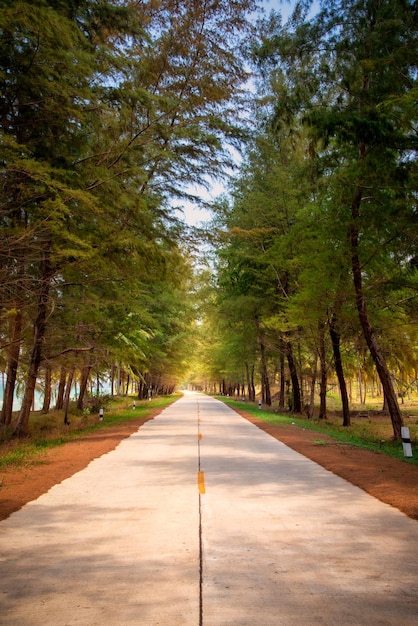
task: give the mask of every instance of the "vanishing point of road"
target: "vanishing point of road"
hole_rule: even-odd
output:
[[[118,445],[116,449],[93,461],[90,465],[0,522],[0,623],[9,626],[310,626],[317,625],[418,626],[418,523],[281,444],[220,402],[200,394],[188,393]]]

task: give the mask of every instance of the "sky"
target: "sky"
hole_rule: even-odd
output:
[[[185,202],[183,206],[183,213],[179,216],[190,226],[199,226],[211,219],[211,215],[210,211],[200,208],[196,205],[190,202]],[[289,16],[295,3],[295,0],[286,1],[274,0],[262,0],[261,4],[267,15],[273,10],[281,12],[284,21]],[[218,181],[214,181],[210,190],[208,192],[205,188],[195,187],[191,187],[189,192],[200,197],[204,200],[213,200],[225,192],[225,185]]]
[[[179,216],[190,226],[200,226],[211,219],[211,214],[209,210],[203,209],[192,203],[186,202],[183,206],[183,213]],[[273,10],[280,12],[284,22],[288,18],[292,11],[295,4],[295,0],[262,0],[261,4],[267,15]],[[214,181],[210,190],[208,191],[204,188],[192,187],[189,192],[196,195],[207,201],[214,200],[227,190],[225,185],[220,182]],[[314,2],[314,10],[318,8],[318,2]]]

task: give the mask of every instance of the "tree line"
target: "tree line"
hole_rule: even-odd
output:
[[[312,415],[315,385],[319,387],[319,417],[326,417],[326,394],[331,374],[338,382],[345,426],[350,424],[349,382],[359,371],[378,382],[384,397],[384,409],[390,414],[395,439],[401,437],[402,416],[397,396],[417,380],[418,228],[417,189],[417,4],[406,0],[323,0],[317,13],[311,18],[312,2],[297,2],[292,16],[285,24],[277,12],[261,23],[252,58],[258,77],[258,89],[253,112],[254,132],[229,194],[215,202],[213,265],[201,272],[200,292],[203,300],[201,350],[206,364],[195,378],[204,386],[227,393],[234,392],[254,398],[256,382],[261,386],[262,403],[271,404],[271,384],[277,384],[279,407]]]
[[[397,396],[416,381],[417,269],[417,8],[410,0],[322,0],[315,16],[310,12],[318,3],[298,0],[287,22],[276,12],[254,24],[255,0],[148,0],[140,3],[132,0],[9,0],[0,2],[0,130],[2,162],[0,196],[0,364],[6,383],[0,421],[18,437],[27,433],[35,388],[43,386],[45,412],[50,408],[52,385],[58,388],[57,406],[65,406],[75,379],[78,384],[78,407],[83,408],[88,393],[106,377],[119,392],[134,381],[139,395],[145,398],[150,388],[170,391],[184,378],[194,357],[192,383],[254,398],[259,386],[263,403],[272,403],[272,387],[277,381],[279,407],[312,415],[315,388],[319,387],[319,417],[326,417],[326,397],[331,375],[338,381],[345,425],[350,425],[350,381],[360,373],[381,387],[396,437],[400,437],[402,418]],[[229,147],[245,148],[238,174],[231,181],[229,193],[212,203],[214,218],[207,234],[214,248],[208,268],[194,264],[195,240],[177,213],[191,197],[190,187],[224,175],[235,165]],[[12,404],[16,389],[24,394],[21,409],[13,422]],[[256,94],[248,82],[250,73],[256,82]]]
[[[116,370],[137,381],[139,393],[145,395],[150,386],[171,390],[181,379],[186,369],[194,310],[187,298],[191,287],[193,257],[188,232],[175,209],[182,207],[190,185],[221,174],[232,161],[228,147],[242,140],[243,85],[248,76],[241,50],[252,29],[247,17],[256,4],[251,0],[237,2],[178,0],[121,1],[109,0],[9,0],[0,2],[0,131],[1,151],[0,222],[0,364],[6,381],[1,420],[17,436],[26,436],[35,389],[42,384],[45,412],[49,409],[52,382],[59,383],[59,402],[68,397],[74,379],[79,380],[79,408],[92,384]],[[16,388],[23,393],[22,407],[14,423],[12,408]]]

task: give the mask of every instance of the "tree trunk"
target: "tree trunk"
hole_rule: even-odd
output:
[[[21,343],[22,322],[23,318],[21,309],[18,309],[13,317],[10,321],[10,329],[9,338],[10,344],[7,353],[7,363],[6,384],[4,394],[3,404],[0,422],[8,426],[11,423],[13,407],[13,403]]]
[[[51,374],[52,374],[50,365],[46,365],[45,368],[44,394],[42,413],[48,413],[50,408],[51,396]]]
[[[255,393],[254,374],[254,366],[253,364],[250,371],[248,364],[246,364],[246,369],[248,385],[248,398],[250,402],[254,402],[255,400]]]
[[[267,368],[267,363],[266,359],[264,339],[260,329],[260,325],[258,317],[254,319],[258,337],[258,342],[260,349],[260,361],[262,393],[262,403],[268,405],[266,406],[271,406],[271,395],[270,386]]]
[[[111,367],[110,382],[110,386],[111,392],[110,394],[113,399],[114,393],[115,373],[115,367],[113,364]]]
[[[251,398],[250,383],[250,378],[249,367],[248,363],[245,363],[245,368],[247,384],[248,394],[248,399],[250,402]],[[245,392],[245,385],[244,387],[244,394]]]
[[[64,424],[69,425],[68,414],[71,390],[72,386],[75,369],[75,367],[72,367],[69,372],[64,396]]]
[[[42,354],[42,348],[45,336],[49,292],[53,273],[50,258],[49,247],[44,252],[44,256],[41,265],[41,273],[40,288],[37,306],[37,313],[34,325],[34,335],[24,396],[18,418],[13,432],[13,436],[18,437],[23,437],[27,436],[30,413],[33,401],[38,371],[41,362]]]
[[[81,410],[83,409],[84,399],[86,391],[90,373],[91,369],[91,364],[86,365],[82,367],[80,382],[80,388],[77,403],[77,409]]]
[[[121,395],[122,376],[123,374],[120,364],[121,363],[118,363],[117,368],[117,389],[116,394],[117,396]]]
[[[285,405],[285,353],[286,347],[283,339],[280,339],[280,376],[279,399],[279,409],[284,409]]]
[[[350,230],[350,238],[351,256],[353,279],[356,297],[356,304],[360,322],[366,342],[375,365],[383,389],[392,423],[394,438],[401,441],[401,428],[403,424],[402,416],[399,408],[389,371],[387,367],[386,361],[373,329],[370,323],[363,290],[362,277],[362,270],[359,255],[359,227],[358,223],[360,216],[360,206],[362,198],[362,191],[360,185],[356,190],[352,201],[351,214],[352,220]]]
[[[343,368],[340,347],[340,335],[337,329],[337,317],[335,313],[332,316],[329,328],[330,335],[333,349],[334,363],[335,368],[339,385],[342,403],[343,417],[343,426],[350,426],[351,422],[348,397]]]
[[[59,383],[58,385],[58,389],[56,402],[55,409],[59,410],[63,409],[64,403],[64,396],[66,379],[67,371],[65,367],[61,366]]]
[[[308,418],[312,419],[314,417],[315,399],[315,390],[317,374],[317,354],[315,354],[315,359],[312,376],[311,381],[310,396],[310,400],[308,410]]]
[[[262,403],[268,405],[266,406],[271,406],[271,394],[267,366],[265,354],[265,348],[264,343],[261,339],[260,343],[261,363],[261,373],[262,395]]]
[[[357,384],[358,390],[356,396],[356,401],[357,399],[361,405],[363,402],[363,386],[362,375],[360,367],[358,368],[357,379]]]
[[[256,395],[255,381],[254,379],[255,365],[253,364],[251,368],[251,400],[255,403]]]
[[[137,395],[138,399],[143,399],[143,391],[144,383],[142,377],[141,377],[138,382],[137,389]]]
[[[297,345],[298,351],[297,349],[298,356],[297,363],[299,366],[298,372],[298,376],[300,387],[301,408],[301,412],[304,404],[304,382],[303,373],[300,367],[301,362],[302,364],[301,345],[299,340]]]
[[[325,325],[321,322],[319,325],[319,331],[318,335],[319,339],[319,349],[318,349],[320,365],[320,396],[319,419],[326,419],[327,415],[326,403],[327,381],[327,364],[326,360],[325,339]]]
[[[292,405],[291,410],[296,413],[301,413],[301,398],[299,381],[296,366],[294,360],[292,346],[291,342],[287,341],[286,344],[286,349],[287,357],[292,385]]]

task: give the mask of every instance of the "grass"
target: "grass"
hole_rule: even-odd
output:
[[[9,440],[5,432],[0,443],[0,468],[11,466],[24,466],[42,462],[42,453],[50,448],[58,446],[78,437],[119,423],[122,424],[138,418],[146,418],[156,409],[162,409],[178,399],[179,394],[142,401],[135,400],[136,408],[132,408],[133,398],[121,397],[112,399],[105,409],[103,421],[99,421],[98,414],[86,415],[78,413],[73,409],[69,416],[70,426],[63,425],[63,412],[53,411],[46,415],[36,412],[31,415],[30,426],[30,436],[23,440]],[[405,418],[405,423],[410,429],[414,458],[408,460],[404,458],[402,443],[393,441],[390,419],[386,417],[354,418],[349,428],[341,426],[341,418],[332,412],[326,420],[310,419],[300,416],[276,413],[274,408],[264,408],[260,410],[256,404],[238,401],[231,398],[217,397],[233,408],[241,409],[268,423],[292,425],[320,433],[315,445],[328,445],[326,441],[320,437],[321,433],[326,434],[335,440],[365,449],[384,454],[418,466],[418,421],[417,416]]]
[[[22,440],[18,439],[11,439],[6,432],[2,432],[2,439],[0,443],[0,468],[32,465],[36,463],[42,463],[42,453],[51,448],[62,445],[67,442],[89,433],[102,430],[119,423],[124,424],[139,418],[145,419],[157,409],[161,410],[178,399],[179,394],[174,394],[170,396],[156,397],[150,401],[146,400],[142,401],[135,400],[136,408],[132,408],[133,398],[115,398],[110,401],[104,412],[103,422],[99,420],[98,414],[87,415],[78,412],[73,408],[69,415],[70,425],[63,425],[63,411],[52,411],[46,415],[38,412],[32,414],[30,420],[30,432],[29,437]]]
[[[371,451],[381,453],[404,461],[408,463],[418,465],[418,421],[416,416],[410,417],[405,417],[405,426],[409,426],[414,458],[404,458],[402,442],[393,441],[393,433],[390,418],[381,416],[365,418],[352,418],[352,426],[343,428],[341,418],[335,413],[330,414],[326,420],[310,419],[297,415],[276,413],[275,408],[265,408],[259,409],[255,403],[237,401],[231,398],[221,397],[217,398],[230,406],[247,412],[253,416],[271,424],[280,424],[291,425],[328,435],[335,441],[344,443]],[[326,441],[320,438],[315,441],[316,445],[326,445]]]

